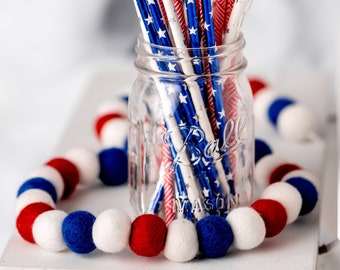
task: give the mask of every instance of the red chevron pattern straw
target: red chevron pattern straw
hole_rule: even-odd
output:
[[[225,15],[227,7],[227,2],[230,2],[227,0],[216,0],[213,12],[213,20],[214,24],[215,34],[216,45],[221,45],[222,43],[222,36],[225,31],[226,26],[225,25]]]
[[[185,17],[184,6],[184,1],[182,0],[174,0],[174,7],[178,17],[178,20],[180,24],[184,38],[185,42],[185,44],[189,44],[189,38],[187,29],[187,25]]]
[[[174,192],[175,191],[174,186],[174,175],[172,172],[172,158],[171,158],[169,146],[165,144],[163,144],[162,148],[162,152],[163,160],[162,160],[164,168],[164,201],[165,215],[165,219],[166,225],[167,225],[176,218],[176,206]],[[164,133],[166,131],[165,127],[164,129]]]

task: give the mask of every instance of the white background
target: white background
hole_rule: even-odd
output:
[[[132,1],[117,0],[0,0],[0,184],[0,254],[14,228],[13,206],[17,189],[27,173],[49,159],[77,100],[85,90],[93,75],[99,70],[133,66],[133,46],[139,29]],[[328,96],[335,97],[334,79],[337,74],[334,57],[336,45],[335,29],[339,26],[338,14],[340,2],[336,0],[274,0],[254,0],[245,21],[243,31],[247,41],[246,54],[249,63],[248,72],[265,76],[282,91],[292,92],[301,100],[305,98],[307,103],[313,103],[323,95],[320,109],[324,119],[335,111],[336,105],[334,97],[328,100]],[[285,83],[285,78],[296,74],[307,74],[302,79],[317,78],[318,84],[312,92],[301,89],[304,96],[299,96],[297,84],[291,87]],[[132,78],[127,78],[127,83],[131,82]]]

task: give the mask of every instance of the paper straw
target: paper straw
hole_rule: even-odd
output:
[[[227,0],[226,11],[224,21],[224,26],[223,30],[226,34],[227,32],[227,30],[230,17],[232,11],[234,6],[235,0]],[[237,0],[236,2],[238,2]]]
[[[227,28],[225,37],[223,43],[225,44],[233,42],[239,37],[240,33],[240,29],[242,25],[244,17],[249,8],[252,1],[250,0],[238,0],[240,1],[235,1],[231,12],[230,17],[227,23]]]
[[[189,36],[189,42],[190,48],[197,48],[190,51],[193,59],[193,66],[195,74],[202,75],[204,71],[202,60],[202,54],[200,48],[200,31],[198,21],[198,16],[196,8],[196,0],[186,0],[186,6],[188,26]],[[207,103],[205,91],[204,86],[204,77],[200,77],[196,80],[199,85],[204,105],[204,107],[207,107]]]
[[[187,26],[185,18],[184,5],[184,0],[173,0],[174,6],[174,8],[176,12],[181,29],[184,37],[185,44],[188,44],[188,35]],[[162,3],[162,0],[161,1]]]
[[[134,1],[137,13],[139,15],[144,39],[156,44],[164,45],[164,43],[171,48],[171,44],[168,38],[167,32],[164,25],[160,19],[160,12],[159,8],[155,2],[149,0],[149,6],[145,1],[141,0],[141,1],[136,0]],[[156,79],[156,83],[162,104],[163,112],[166,123],[169,129],[173,131],[179,130],[178,124],[176,119],[180,121],[179,117],[174,116],[175,113],[169,97],[166,92],[165,85],[160,80]],[[176,167],[180,169],[181,178],[176,180],[182,181],[185,185],[187,190],[187,195],[191,204],[195,203],[201,204],[201,199],[195,183],[195,178],[190,167],[180,164]],[[179,133],[175,132],[172,132],[172,156],[178,157],[184,164],[191,164],[186,152],[181,151],[174,153],[175,149],[181,149],[183,145],[183,140]],[[198,211],[194,211],[195,218],[199,219],[203,217],[205,213]],[[164,65],[160,65],[158,62],[154,64],[163,72]],[[150,24],[146,19],[151,17],[153,20]],[[180,190],[184,192],[184,189]],[[158,37],[157,39],[156,33]]]
[[[217,49],[216,46],[214,34],[214,28],[213,21],[211,16],[212,12],[211,7],[211,0],[202,0],[202,6],[204,22],[204,26],[206,39],[208,50],[209,64],[210,70],[212,74],[220,72],[219,62],[216,56]],[[220,142],[225,143],[224,141],[227,121],[226,120],[223,101],[223,90],[221,84],[222,80],[221,76],[217,75],[212,75],[212,87],[214,94],[213,93],[214,108],[216,109],[217,125],[218,137],[220,138]],[[223,145],[224,151],[223,163],[226,175],[228,175],[231,173],[231,169],[229,160],[228,155],[228,150],[226,146],[227,145]],[[234,186],[231,185],[231,190],[234,190]],[[229,185],[232,184],[229,180]]]
[[[216,0],[215,3],[213,11],[213,20],[215,32],[216,45],[221,45],[222,43],[222,36],[224,32],[225,28],[225,18],[227,7],[227,1],[228,3],[231,1],[227,0]]]
[[[164,170],[164,201],[165,215],[165,219],[166,225],[167,225],[176,218],[176,206],[174,192],[175,191],[174,184],[174,176],[172,168],[172,160],[169,147],[167,144],[163,143],[162,148],[162,163]],[[166,129],[164,126],[163,127],[164,133]]]

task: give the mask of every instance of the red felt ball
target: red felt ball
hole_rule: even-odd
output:
[[[272,184],[281,181],[286,174],[292,171],[297,170],[301,170],[301,167],[295,164],[289,163],[284,163],[275,168],[270,175],[269,179],[269,183]]]
[[[51,210],[55,209],[54,208],[47,204],[39,202],[35,203],[33,203],[26,206],[26,207],[22,209],[16,221],[16,227],[18,231],[22,238],[29,242],[34,243],[36,243],[35,242],[32,231],[33,224],[36,218],[41,214],[47,211]]]
[[[253,96],[257,95],[255,94],[257,93],[261,90],[267,86],[267,85],[263,80],[256,78],[249,78],[249,81],[251,88]]]
[[[274,236],[280,233],[284,228],[287,222],[287,214],[285,209],[283,205],[277,201],[269,199],[260,199],[256,201],[250,206],[254,209],[254,210],[258,212],[264,221],[266,229],[266,233],[265,237],[269,238]]]
[[[151,214],[145,214],[136,218],[132,224],[129,244],[131,249],[135,254],[146,257],[152,257],[156,256],[163,250],[165,243],[167,231],[166,225],[164,221],[159,217],[155,215]]]
[[[76,187],[80,180],[80,176],[79,172],[77,168],[73,163],[66,159],[62,158],[54,158],[47,162],[46,165],[50,166],[57,170],[61,175],[62,176],[65,188],[62,197],[62,199],[66,199],[70,197],[73,193],[75,191]]]
[[[120,119],[124,119],[127,117],[119,113],[109,113],[104,115],[103,115],[96,119],[95,126],[95,131],[98,138],[100,138],[101,131],[107,121],[118,118]]]

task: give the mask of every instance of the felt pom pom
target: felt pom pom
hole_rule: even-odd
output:
[[[228,250],[233,242],[234,238],[233,233],[230,226],[227,221],[223,218],[219,216],[207,216],[198,221],[196,225],[197,233],[198,234],[199,248],[200,252],[207,257],[212,258],[217,258],[225,255]]]
[[[102,131],[104,127],[107,123],[108,122],[113,120],[114,122],[117,121],[124,119],[126,119],[126,117],[120,113],[118,112],[112,112],[102,115],[96,119],[95,126],[95,130],[96,134],[99,139],[101,138]]]
[[[29,242],[34,243],[35,243],[32,230],[32,227],[35,220],[39,215],[47,211],[55,209],[49,205],[40,202],[36,202],[28,205],[24,208],[22,210],[17,218],[16,223],[16,227],[19,233],[23,239]]]
[[[281,181],[286,174],[292,171],[301,169],[301,167],[295,164],[289,163],[282,163],[282,164],[275,168],[271,173],[269,177],[269,182],[270,184]]]
[[[262,125],[267,126],[265,125],[270,125],[270,121],[268,115],[268,109],[271,103],[277,98],[278,94],[274,90],[267,88],[266,88],[258,92],[254,98],[253,107],[255,121],[257,125]]]
[[[285,182],[278,182],[273,184],[272,184],[265,189],[262,194],[261,198],[266,199],[270,199],[275,200],[282,204],[286,210],[287,216],[287,224],[294,222],[298,216],[302,205],[302,199],[300,194],[296,188]]]
[[[64,192],[62,196],[62,199],[66,199],[70,197],[74,192],[78,183],[79,183],[79,173],[77,168],[73,163],[68,160],[64,158],[54,158],[47,162],[46,165],[55,168],[61,175],[63,179],[65,188],[64,187]]]
[[[275,236],[281,232],[284,228],[287,222],[287,214],[285,209],[282,205],[282,204],[277,201],[268,199],[260,199],[256,201],[250,206],[253,208],[258,212],[264,221],[266,229],[266,233],[265,237],[269,238]]]
[[[79,173],[80,179],[80,183],[83,184],[89,184],[93,182],[98,178],[99,174],[99,162],[98,158],[96,154],[90,150],[85,148],[75,148],[65,153],[65,158],[73,163],[77,168]]]
[[[52,167],[48,166],[41,166],[29,174],[29,178],[31,178],[40,177],[45,179],[52,183],[56,190],[57,194],[58,200],[60,200],[64,191],[64,183],[62,177],[58,171]]]
[[[32,178],[24,182],[20,187],[18,191],[17,196],[18,197],[24,192],[31,189],[39,189],[44,191],[48,193],[56,204],[57,200],[57,193],[55,188],[52,183],[51,183],[45,179],[38,177],[35,178]]]
[[[122,250],[128,246],[129,242],[130,233],[131,227],[131,221],[128,215],[124,211],[117,209],[108,209],[100,214],[97,218],[93,226],[92,234],[94,243],[98,249],[109,253],[113,253],[118,252]]]
[[[16,199],[15,206],[15,213],[17,217],[23,209],[27,206],[34,203],[38,202],[46,204],[52,207],[53,208],[57,207],[56,206],[51,196],[46,192],[42,190],[38,189],[30,189],[20,194],[20,196]]]
[[[278,97],[280,98],[277,98],[272,102],[268,108],[268,116],[270,120],[270,122],[275,126],[273,127],[277,127],[277,124],[279,116],[284,109],[289,106],[295,103],[294,102],[294,101],[288,98],[282,97]]]
[[[227,217],[227,221],[228,221],[231,227],[234,237],[234,241],[233,245],[238,249],[243,250],[247,250],[252,249],[256,247],[262,243],[265,237],[266,233],[266,229],[265,224],[259,213],[250,207],[240,207],[232,210]]]
[[[168,259],[172,261],[179,262],[184,262],[192,260],[196,256],[198,252],[199,248],[198,240],[195,225],[190,221],[186,219],[174,219],[168,226],[166,241],[164,249],[164,256]]]
[[[255,164],[263,157],[268,155],[273,153],[269,145],[263,140],[256,138],[255,141]]]
[[[271,154],[265,156],[258,161],[255,166],[254,175],[255,181],[259,186],[259,187],[263,188],[269,185],[270,177],[271,174],[275,169],[276,168],[281,165],[284,161],[281,157],[275,154]]]
[[[293,177],[295,178],[290,178],[285,181],[290,184],[296,188],[299,192],[302,198],[302,206],[299,215],[305,215],[309,213],[313,210],[317,203],[318,199],[318,193],[316,188],[313,184],[313,183],[301,177]]]
[[[277,121],[277,128],[279,133],[285,138],[296,141],[300,141],[307,138],[307,137],[315,128],[315,117],[311,110],[301,104],[295,104],[285,108],[280,114]]]
[[[124,148],[126,140],[128,135],[129,125],[129,121],[126,119],[115,119],[107,122],[106,123],[102,129],[100,136],[100,141],[103,148],[113,148],[111,147],[120,148]]]
[[[265,88],[267,87],[267,86],[266,82],[258,78],[249,78],[249,81],[251,88],[253,96],[254,96],[259,92]]]
[[[46,250],[55,252],[64,250],[66,249],[66,245],[63,238],[61,231],[62,223],[64,219],[67,215],[65,212],[58,210],[53,210],[42,213],[35,220],[33,224],[33,229],[32,229],[34,241],[42,248]]]
[[[298,170],[295,170],[290,172],[285,175],[281,181],[285,182],[287,179],[295,177],[301,177],[305,179],[306,179],[314,184],[315,187],[319,192],[320,188],[320,182],[318,178],[310,172],[306,170],[302,169]]]
[[[100,169],[100,174],[99,176],[102,182],[106,185],[113,186],[120,185],[126,183],[128,175],[128,160],[126,152],[122,149],[114,148],[108,148],[110,149],[105,149],[99,153]]]
[[[87,254],[93,251],[96,247],[93,242],[92,235],[92,227],[95,221],[95,217],[90,213],[86,211],[76,211],[69,214],[64,220],[62,224],[62,232],[63,238],[68,248],[72,251],[79,254]]]
[[[164,221],[159,217],[155,215],[151,214],[146,214],[139,216],[134,220],[132,224],[129,244],[132,251],[136,254],[140,256],[149,257],[153,257],[158,255],[163,249],[165,244],[167,229]]]

